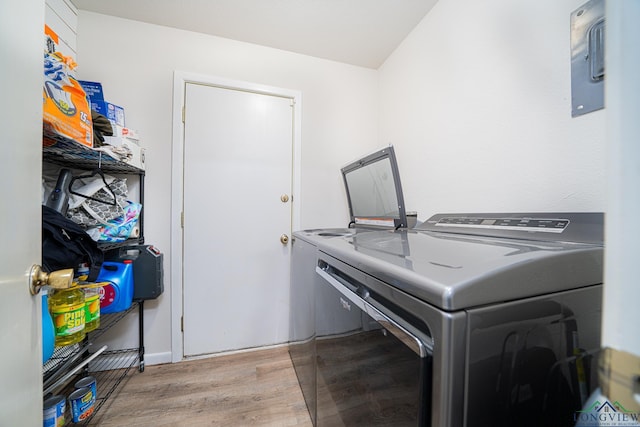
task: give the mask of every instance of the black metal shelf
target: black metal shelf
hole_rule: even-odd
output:
[[[142,244],[144,244],[144,238],[145,237],[141,236],[137,238],[131,238],[121,242],[98,242],[98,248],[102,250],[103,252],[121,247]]]
[[[92,342],[96,340],[103,334],[136,308],[139,302],[134,302],[129,309],[121,312],[111,314],[101,315],[99,328],[88,333],[84,340],[79,343],[67,346],[55,347],[54,352],[50,359],[43,365],[43,386],[45,390],[51,386],[57,381],[72,367],[78,365],[84,361],[91,352],[93,346]],[[65,384],[62,384],[50,392],[53,393],[63,388]]]
[[[67,396],[73,392],[73,384],[79,379],[90,374],[96,379],[97,389],[96,402],[91,416],[77,425],[88,425],[103,405],[119,387],[133,367],[137,365],[140,372],[144,371],[144,349],[142,331],[142,319],[140,319],[140,343],[138,348],[126,349],[100,352],[100,348],[95,350],[93,342],[130,313],[137,309],[141,317],[143,313],[143,301],[134,301],[129,309],[117,313],[102,315],[100,326],[95,330],[88,333],[84,341],[70,346],[56,347],[53,356],[43,365],[43,381],[45,393],[45,398],[51,395],[60,394]],[[67,406],[65,425],[72,424],[69,405]],[[65,378],[65,374],[86,363],[77,373]]]
[[[108,173],[138,175],[140,179],[139,199],[143,206],[138,221],[141,236],[122,242],[99,242],[98,246],[104,251],[132,244],[144,244],[144,187],[145,170],[136,167],[121,161],[102,151],[84,145],[43,128],[43,162],[54,164],[65,168],[90,170],[99,168],[104,172]]]
[[[89,332],[83,341],[73,345],[55,348],[53,356],[43,365],[43,394],[47,397],[54,394],[62,394],[67,398],[73,391],[73,385],[80,378],[90,375],[96,378],[97,390],[96,401],[92,415],[77,425],[89,425],[101,407],[118,389],[133,367],[137,365],[140,372],[144,371],[144,337],[143,318],[144,300],[134,301],[129,309],[118,313],[102,315],[100,319],[100,325],[96,330]],[[47,130],[43,128],[43,162],[73,169],[90,170],[100,168],[104,173],[134,175],[139,176],[139,201],[144,204],[144,185],[145,171],[112,156],[98,149],[91,148]],[[105,350],[106,346],[98,349],[93,343],[102,335],[130,313],[138,309],[139,344],[138,348],[119,350]],[[138,220],[140,236],[123,242],[98,242],[99,248],[104,251],[128,245],[144,243],[144,207]],[[67,404],[65,425],[72,424],[69,404]]]
[[[89,374],[96,379],[97,389],[97,396],[93,414],[87,420],[82,423],[77,423],[83,425],[90,425],[95,418],[101,408],[118,389],[129,373],[136,364],[138,353],[138,349],[125,349],[115,351],[105,352],[99,357],[95,363],[89,365]]]
[[[73,377],[71,382],[64,386],[59,393],[65,396],[68,396],[75,391],[73,384],[78,380],[85,376],[89,375],[95,378],[97,393],[96,400],[91,414],[87,419],[74,423],[68,402],[65,411],[65,425],[91,425],[94,420],[99,420],[98,415],[100,410],[113,394],[117,394],[126,379],[130,374],[137,363],[138,349],[133,348],[111,351],[106,351],[102,353],[92,362],[88,366],[84,372]]]
[[[43,132],[43,160],[52,163],[65,167],[85,169],[91,169],[100,168],[105,172],[144,175],[146,171],[136,167],[111,156],[107,153],[81,144],[77,142],[54,133],[50,132],[45,129]]]

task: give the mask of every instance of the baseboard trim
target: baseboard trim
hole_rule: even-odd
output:
[[[275,349],[284,347],[288,348],[290,343],[280,343],[276,344],[261,346],[253,347],[242,349],[225,351],[216,353],[199,355],[184,357],[182,361],[198,360],[203,359],[225,356],[229,355],[245,353],[263,350]]]
[[[172,352],[161,352],[159,353],[145,353],[144,358],[145,366],[172,363]]]
[[[289,347],[290,343],[281,343],[272,345],[255,347],[210,354],[185,357],[182,361],[196,360],[242,353],[285,347]],[[144,358],[145,366],[157,365],[162,364],[172,363],[172,352],[159,352],[157,353],[145,353]],[[179,361],[174,363],[179,363]]]

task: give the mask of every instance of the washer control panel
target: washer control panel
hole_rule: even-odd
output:
[[[602,245],[604,241],[604,214],[600,212],[559,212],[509,213],[502,212],[498,213],[446,213],[436,214],[413,229],[420,231],[426,231],[494,237],[548,241],[556,241],[582,243],[591,243]]]
[[[528,218],[506,218],[464,217],[445,217],[438,220],[435,224],[436,227],[456,227],[486,229],[530,231],[558,233],[562,233],[570,223],[570,219]]]

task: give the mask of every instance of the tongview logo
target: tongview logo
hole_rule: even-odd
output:
[[[579,427],[596,426],[600,427],[605,426],[614,426],[618,427],[627,426],[639,426],[640,414],[628,410],[618,401],[612,403],[605,399],[604,401],[598,400],[594,402],[586,409],[582,411],[576,411],[574,415],[574,420]]]

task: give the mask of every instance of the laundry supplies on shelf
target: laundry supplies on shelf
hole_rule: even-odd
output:
[[[108,282],[110,283],[100,288],[100,309],[103,314],[119,312],[126,310],[131,306],[133,298],[133,272],[131,260],[125,260],[122,262],[113,262],[105,261],[102,266],[102,270],[98,276],[98,282]]]

